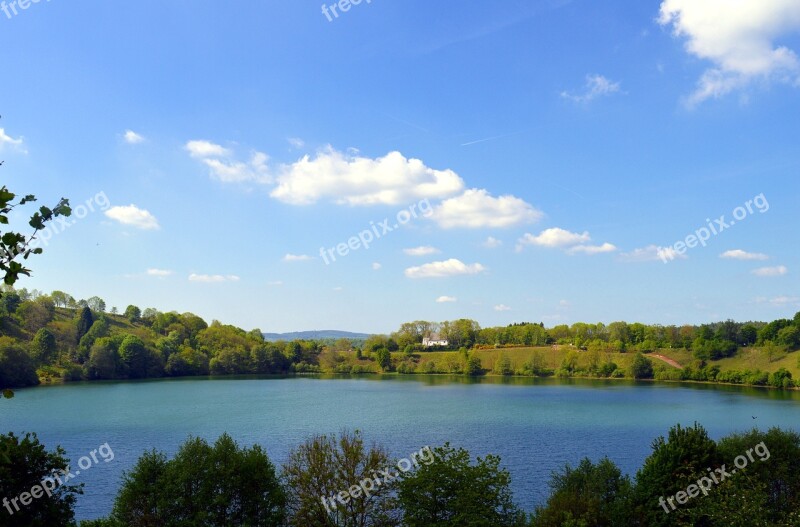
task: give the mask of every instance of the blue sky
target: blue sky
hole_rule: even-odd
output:
[[[800,9],[795,0],[516,1],[483,2],[367,0],[328,20],[319,1],[50,1],[1,11],[0,151],[4,184],[52,203],[64,195],[76,205],[93,200],[95,210],[51,238],[22,287],[65,290],[82,299],[97,294],[122,310],[128,304],[185,312],[268,332],[332,328],[371,332],[391,331],[406,320],[472,318],[486,326],[521,321],[560,323],[622,320],[672,324],[785,317],[799,310],[797,221],[800,121]],[[342,257],[337,246],[414,206],[430,211]],[[668,248],[725,214],[725,224],[750,200],[743,219],[682,254]]]

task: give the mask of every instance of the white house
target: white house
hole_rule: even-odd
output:
[[[447,339],[443,339],[437,334],[433,334],[429,337],[423,338],[423,346],[427,347],[440,346],[448,346],[449,342]]]

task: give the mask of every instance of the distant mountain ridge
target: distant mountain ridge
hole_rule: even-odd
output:
[[[367,334],[336,330],[317,330],[313,331],[306,331],[283,333],[263,333],[265,340],[270,341],[284,340],[288,341],[295,340],[342,339],[356,339],[361,340],[366,339],[371,335]]]

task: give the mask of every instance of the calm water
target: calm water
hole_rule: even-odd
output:
[[[85,483],[85,495],[79,499],[77,510],[79,520],[104,516],[110,511],[122,472],[131,468],[142,451],[155,448],[172,454],[189,435],[213,440],[226,431],[242,444],[262,444],[277,464],[284,461],[289,449],[313,433],[336,433],[344,427],[363,431],[367,440],[381,442],[398,458],[428,445],[434,446],[449,441],[479,455],[498,453],[512,474],[516,501],[528,510],[545,499],[550,471],[587,456],[594,459],[607,455],[628,473],[634,473],[648,454],[651,441],[675,424],[702,423],[715,439],[734,431],[779,426],[800,429],[800,394],[728,387],[690,386],[626,382],[484,379],[480,381],[441,377],[372,378],[209,379],[168,380],[132,383],[91,383],[20,390],[14,399],[0,402],[0,431],[35,431],[48,448],[61,444],[74,462],[107,441],[115,453],[115,460],[84,471],[73,483]]]

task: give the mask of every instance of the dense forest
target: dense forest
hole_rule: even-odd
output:
[[[792,373],[786,369],[722,370],[712,362],[733,356],[745,349],[756,349],[770,359],[785,356],[800,348],[800,312],[793,319],[740,323],[729,321],[697,326],[664,326],[625,322],[561,325],[546,329],[542,323],[513,324],[506,327],[481,328],[476,321],[464,319],[439,323],[420,321],[405,323],[392,335],[375,335],[364,341],[331,340],[267,342],[259,329],[248,331],[216,321],[209,323],[193,313],[162,312],[130,305],[121,312],[96,296],[81,301],[60,290],[49,294],[5,287],[0,300],[0,389],[32,386],[42,382],[218,375],[314,373],[371,373],[375,372],[524,375],[542,375],[647,378],[725,382],[793,388]],[[657,365],[640,354],[679,349],[691,352],[692,362],[681,370]],[[516,365],[507,354],[490,355],[488,350],[509,350],[516,348],[532,349]],[[548,365],[542,358],[542,347],[563,348],[558,363]],[[446,347],[426,347],[422,339],[435,335],[449,342]]]

